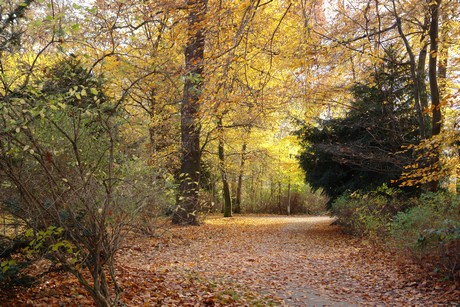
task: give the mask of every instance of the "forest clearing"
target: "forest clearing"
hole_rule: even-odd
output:
[[[211,215],[201,227],[170,227],[158,229],[163,235],[158,238],[145,237],[127,241],[117,257],[116,271],[123,289],[122,300],[129,306],[351,306],[379,306],[383,305],[402,306],[456,306],[460,301],[460,285],[443,282],[435,278],[420,278],[416,271],[422,269],[407,258],[403,259],[390,252],[379,249],[341,232],[336,225],[330,225],[335,220],[325,216],[251,216],[236,216],[230,219]],[[0,301],[0,306],[89,306],[94,303],[76,279],[61,271],[45,276],[32,288],[4,297]]]

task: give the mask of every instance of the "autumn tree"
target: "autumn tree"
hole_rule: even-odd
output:
[[[139,213],[146,214],[158,198],[147,184],[155,182],[148,173],[147,160],[139,159],[141,144],[131,132],[132,109],[126,103],[144,80],[156,72],[152,65],[138,66],[134,73],[126,58],[140,58],[136,48],[129,49],[126,44],[126,33],[140,28],[134,20],[122,15],[130,8],[126,3],[102,2],[81,5],[51,2],[49,6],[42,6],[30,11],[31,17],[22,28],[21,49],[2,50],[0,94],[0,164],[2,209],[21,220],[31,241],[29,247],[30,257],[45,255],[75,275],[100,307],[117,304],[122,294],[115,275],[113,258],[121,245],[123,234],[131,230],[139,231],[136,217]]]
[[[249,166],[247,162],[251,152],[261,152],[260,144],[253,143],[251,135],[257,130],[272,133],[274,127],[278,125],[285,115],[276,111],[280,108],[289,108],[289,82],[292,81],[289,69],[286,69],[287,55],[298,46],[290,44],[292,38],[296,36],[291,26],[295,23],[294,6],[290,3],[276,3],[251,0],[243,3],[236,3],[220,1],[212,8],[214,21],[209,27],[208,43],[210,49],[207,63],[209,71],[205,93],[206,108],[203,113],[205,137],[206,153],[214,152],[216,156],[220,155],[219,169],[221,173],[224,208],[243,210],[243,190],[250,185],[249,175],[245,173]],[[210,150],[210,146],[215,146],[218,150]],[[284,36],[289,31],[289,38]]]
[[[373,1],[367,1],[360,3],[346,3],[338,1],[336,6],[330,7],[329,13],[335,17],[334,22],[313,28],[313,32],[320,36],[328,48],[334,48],[342,59],[342,63],[346,63],[350,59],[350,66],[354,81],[361,81],[363,77],[368,78],[370,69],[366,71],[366,67],[372,67],[376,70],[384,66],[391,45],[403,55],[400,60],[401,64],[407,62],[409,67],[408,74],[411,78],[412,104],[417,113],[419,132],[421,139],[430,138],[442,131],[442,123],[443,105],[439,97],[446,96],[450,89],[438,86],[441,75],[445,77],[445,72],[449,70],[447,63],[448,56],[439,56],[439,45],[448,46],[449,44],[438,35],[449,29],[448,23],[444,24],[439,22],[439,15],[448,12],[459,5],[453,2],[429,1],[422,3],[415,1],[400,1],[394,0],[387,4]],[[432,170],[434,175],[438,164],[436,150],[428,150],[425,156],[433,155],[432,161],[425,160],[423,168]],[[429,188],[435,190],[437,185],[435,176],[431,176]],[[332,107],[338,103],[332,102]],[[438,62],[439,57],[444,60]],[[438,67],[442,74],[438,74]],[[442,30],[438,30],[439,25]]]
[[[198,224],[198,218],[196,214],[199,207],[199,202],[198,195],[200,176],[200,161],[201,157],[200,148],[200,125],[199,120],[201,91],[203,86],[203,67],[205,39],[205,22],[207,7],[207,0],[188,0],[187,5],[189,10],[187,32],[188,38],[185,50],[185,57],[186,73],[184,77],[184,91],[181,109],[181,163],[179,192],[177,200],[177,206],[174,212],[173,218],[173,222],[177,224],[189,224],[193,225]]]

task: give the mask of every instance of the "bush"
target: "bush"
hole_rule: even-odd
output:
[[[22,222],[25,229],[29,229],[30,242],[28,257],[33,258],[45,256],[73,274],[90,294],[98,306],[116,305],[119,301],[122,290],[116,281],[114,259],[128,231],[137,226],[134,220],[139,214],[146,218],[138,224],[147,228],[154,213],[153,208],[163,199],[153,193],[164,188],[157,184],[146,163],[133,154],[121,132],[124,127],[126,113],[121,102],[104,95],[104,77],[91,74],[90,70],[74,59],[69,59],[57,64],[48,77],[13,93],[7,102],[0,105],[0,196],[0,209]],[[4,264],[1,271],[9,272],[13,266]],[[9,260],[7,256],[0,254],[1,262]]]
[[[417,206],[411,208],[405,212],[398,213],[390,226],[391,241],[397,249],[406,252],[410,252],[411,255],[428,266],[434,266],[437,270],[441,270],[450,278],[458,278],[460,267],[460,196],[447,193],[427,193],[420,197]]]
[[[460,265],[460,196],[442,192],[424,194],[417,198],[406,198],[397,190],[383,186],[372,192],[364,194],[357,192],[341,196],[332,205],[332,214],[338,217],[338,223],[343,226],[345,231],[354,235],[365,236],[379,242],[383,242],[405,254],[409,253],[414,258],[427,267],[442,271],[447,277],[455,279],[459,277]]]
[[[399,200],[403,197],[398,190],[383,185],[374,191],[369,193],[362,194],[358,192],[343,195],[333,202],[331,210],[332,214],[338,217],[338,223],[343,226],[346,232],[356,235],[374,237],[385,237],[389,229],[389,225],[394,215],[403,208],[404,203]]]

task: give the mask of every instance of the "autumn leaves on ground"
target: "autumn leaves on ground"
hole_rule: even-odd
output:
[[[348,305],[396,305],[405,306],[454,305],[460,303],[460,289],[451,283],[444,283],[437,277],[423,280],[415,274],[420,269],[416,265],[398,258],[391,253],[379,250],[355,238],[344,235],[329,217],[238,216],[232,218],[208,217],[204,225],[197,227],[168,227],[159,229],[160,237],[134,237],[128,240],[117,258],[117,271],[123,290],[123,302],[130,306],[269,306],[273,305],[296,306]],[[62,272],[52,272],[29,289],[3,295],[0,306],[84,306],[93,304],[90,298],[72,276]],[[43,269],[46,263],[37,264],[37,269]]]

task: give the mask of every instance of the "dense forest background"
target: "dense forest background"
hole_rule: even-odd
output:
[[[389,238],[396,249],[410,251],[420,259],[429,254],[450,279],[458,278],[459,264],[460,213],[458,192],[459,156],[460,4],[455,0],[421,1],[400,0],[376,1],[266,0],[225,1],[213,0],[118,1],[0,0],[0,198],[3,223],[0,245],[1,267],[0,282],[10,282],[32,258],[46,256],[75,275],[100,307],[117,303],[121,290],[116,281],[113,258],[128,233],[151,233],[159,216],[170,216],[174,224],[199,225],[203,214],[220,211],[228,218],[234,213],[319,214],[329,210],[348,231],[376,239]],[[19,250],[27,260],[17,260]]]

